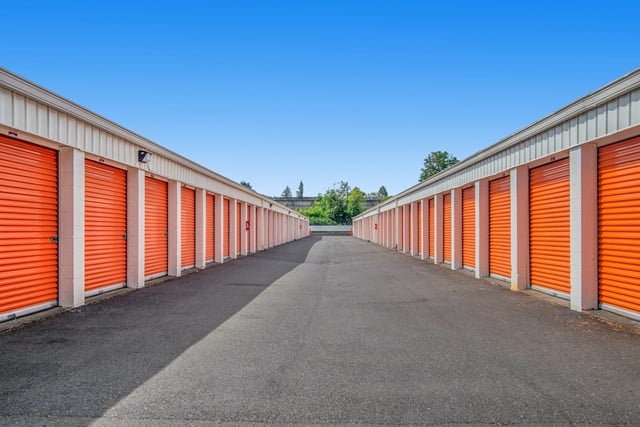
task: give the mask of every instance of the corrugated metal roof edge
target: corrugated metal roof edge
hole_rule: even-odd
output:
[[[264,202],[275,205],[287,211],[291,210],[285,206],[271,199],[267,198],[256,192],[249,190],[244,186],[207,168],[140,135],[82,106],[18,75],[0,66],[0,82],[8,88],[34,100],[53,107],[70,115],[92,124],[141,147],[153,153],[159,154],[167,158],[211,177],[245,193],[259,198]]]
[[[627,74],[584,96],[553,113],[548,115],[524,128],[473,154],[462,161],[411,187],[353,218],[353,220],[368,216],[384,206],[391,205],[399,199],[418,190],[429,186],[463,169],[526,140],[534,135],[538,134],[570,119],[578,116],[584,112],[607,102],[623,93],[632,91],[640,87],[640,68],[637,68]]]

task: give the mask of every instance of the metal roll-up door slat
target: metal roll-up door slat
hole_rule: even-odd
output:
[[[0,313],[13,313],[17,311],[34,311],[56,305],[58,296],[58,247],[56,241],[58,233],[58,164],[56,151],[24,142],[0,136]]]
[[[195,190],[187,187],[181,187],[181,267],[184,269],[195,267]]]
[[[417,249],[418,255],[422,255],[422,243],[423,245],[422,238],[422,215],[421,204],[419,201],[417,204],[416,216],[417,232]]]
[[[127,224],[127,171],[90,160],[85,160],[85,292],[90,295],[102,289],[126,285],[127,257],[127,246],[126,242]]]
[[[463,267],[471,269],[475,268],[475,187],[464,188],[462,192],[462,222],[462,243]]]
[[[224,201],[224,231],[223,229],[224,234],[224,238],[223,255],[225,258],[230,256],[230,200],[225,198]]]
[[[146,279],[162,276],[168,274],[168,185],[166,182],[149,177],[145,177],[145,254],[144,258],[145,262],[144,273]]]
[[[629,310],[640,314],[640,231],[640,137],[600,148],[598,155],[598,208],[599,212],[598,225],[598,259],[599,301],[601,305]]]
[[[530,254],[530,282],[532,286],[537,286],[570,295],[570,211],[569,160],[564,159],[559,161],[535,168],[530,170],[529,214]]]
[[[244,235],[245,233],[246,249],[247,253],[249,253],[251,248],[250,247],[250,230],[247,230],[245,225],[245,230]],[[251,205],[247,204],[246,215],[246,220],[249,224],[250,229],[253,225],[254,224],[250,224],[251,216]]]
[[[413,251],[415,243],[413,240],[413,230],[412,228],[413,224],[411,220],[413,217],[413,210],[411,204],[409,204],[404,207],[407,211],[406,219],[407,223],[406,225],[407,229],[408,239],[407,243],[405,245],[407,249],[407,253]]]
[[[211,194],[207,194],[206,197],[206,262],[214,261],[215,257],[215,196]]]
[[[428,200],[428,212],[429,218],[428,237],[429,257],[432,258],[434,257],[434,241],[435,237],[434,233],[435,227],[435,214],[434,199],[432,198]]]
[[[241,249],[241,241],[243,237],[243,235],[241,229],[241,211],[242,207],[240,202],[236,202],[236,253],[240,255]]]
[[[505,279],[510,279],[511,273],[511,247],[510,212],[510,177],[506,176],[489,182],[489,270],[491,275]]]
[[[450,193],[444,193],[443,196],[443,260],[446,262],[451,262],[452,256],[451,250],[452,248],[452,218],[451,195]]]

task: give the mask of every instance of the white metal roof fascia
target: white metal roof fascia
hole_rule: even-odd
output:
[[[640,67],[598,89],[584,96],[555,112],[508,136],[488,147],[470,156],[462,161],[415,185],[394,196],[384,204],[395,201],[420,189],[433,184],[465,168],[483,160],[499,152],[503,151],[536,135],[578,116],[587,111],[604,104],[621,95],[640,88]],[[353,219],[369,216],[379,205],[362,213]]]
[[[55,108],[65,113],[103,129],[114,135],[148,150],[154,154],[158,154],[177,163],[184,165],[204,175],[211,177],[247,194],[279,207],[284,211],[290,210],[285,206],[281,205],[271,199],[265,198],[241,185],[178,154],[121,126],[116,123],[97,114],[20,76],[19,76],[4,68],[0,67],[0,84],[9,89],[41,103]]]

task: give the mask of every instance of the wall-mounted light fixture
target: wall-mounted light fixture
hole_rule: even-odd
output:
[[[148,163],[150,162],[152,157],[152,153],[143,150],[139,150],[138,153],[138,161],[144,163]]]

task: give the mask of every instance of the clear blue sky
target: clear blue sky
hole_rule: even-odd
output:
[[[433,150],[447,150],[461,160],[640,66],[639,1],[498,1],[494,2],[375,0],[301,0],[141,2],[112,0],[102,2],[58,1],[12,1],[3,3],[0,65],[235,181],[248,180],[259,193],[278,196],[288,184],[294,192],[302,179],[306,195],[316,196],[342,179],[371,193],[384,184],[391,195],[416,184],[424,158]]]

